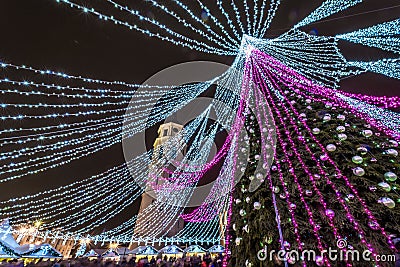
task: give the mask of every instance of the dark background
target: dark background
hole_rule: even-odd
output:
[[[173,45],[114,24],[110,22],[102,21],[91,15],[50,0],[2,0],[0,4],[0,60],[19,65],[23,64],[41,69],[51,69],[71,74],[107,80],[120,80],[132,83],[140,83],[159,71],[174,64],[196,60],[208,60],[231,64],[234,57],[209,55]],[[0,199],[3,200],[15,195],[19,196],[67,184],[78,179],[86,178],[120,164],[124,161],[121,146],[117,145],[96,154],[35,176],[31,176],[12,182],[0,185]],[[398,0],[366,0],[364,3],[303,28],[304,31],[322,35],[331,35],[350,31],[399,18],[400,6]],[[283,0],[267,34],[268,39],[286,31],[320,5],[323,1],[297,0]],[[351,92],[360,92],[373,95],[400,95],[400,81],[377,74],[370,73],[342,80],[341,89]],[[383,52],[378,49],[368,48],[358,45],[341,42],[340,46],[346,58],[357,60],[375,60],[385,57],[396,57],[396,55]],[[108,227],[115,225],[136,213],[140,199],[136,204],[127,208],[124,214],[111,222]],[[147,14],[161,20],[166,18],[156,12],[146,11],[148,7],[138,0],[127,1]],[[107,11],[104,1],[80,1],[86,6],[100,7]],[[7,101],[2,94],[0,101]],[[195,13],[201,16],[201,10]]]

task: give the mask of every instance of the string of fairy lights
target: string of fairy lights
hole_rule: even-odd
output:
[[[114,146],[160,123],[183,108],[217,83],[214,98],[209,106],[178,133],[159,147],[145,152],[122,164],[87,178],[56,188],[0,201],[0,213],[11,220],[19,240],[26,235],[55,240],[73,240],[78,243],[82,240],[105,243],[126,243],[151,244],[188,242],[212,244],[224,239],[229,243],[229,234],[225,235],[233,201],[231,191],[246,169],[248,151],[240,145],[248,143],[243,115],[251,109],[260,124],[263,149],[252,164],[258,164],[249,189],[254,190],[265,183],[270,188],[281,247],[285,247],[282,225],[279,218],[283,208],[289,211],[299,250],[303,250],[294,201],[296,197],[288,190],[287,183],[295,183],[318,247],[323,251],[324,245],[316,219],[316,212],[307,200],[308,190],[292,166],[291,157],[299,161],[313,191],[317,195],[331,231],[336,239],[343,238],[334,219],[333,204],[341,208],[360,237],[360,242],[376,257],[376,248],[354,216],[354,207],[348,204],[344,196],[320,162],[327,162],[345,182],[356,204],[393,249],[391,240],[349,179],[343,175],[329,155],[329,150],[318,141],[316,132],[308,127],[306,119],[289,100],[288,95],[296,93],[302,101],[313,100],[347,109],[376,128],[397,140],[400,136],[400,116],[387,108],[399,108],[400,100],[395,97],[375,97],[337,91],[341,79],[368,71],[399,79],[400,66],[398,57],[380,59],[375,61],[350,61],[339,51],[338,41],[343,40],[395,53],[400,53],[399,19],[334,36],[316,36],[305,33],[301,27],[315,23],[363,2],[362,0],[327,0],[287,32],[273,39],[263,39],[279,9],[281,0],[216,1],[214,10],[206,1],[198,0],[189,5],[177,0],[167,4],[153,0],[145,1],[148,8],[162,14],[161,18],[149,17],[133,7],[116,0],[103,1],[109,8],[105,9],[95,3],[90,8],[72,0],[55,0],[61,4],[95,17],[102,23],[109,23],[187,48],[205,53],[236,57],[232,65],[224,74],[209,81],[180,85],[152,85],[104,80],[0,61],[0,95],[14,100],[1,99],[0,108],[0,119],[4,125],[0,131],[0,184],[39,174],[89,156]],[[110,219],[127,210],[142,194],[150,191],[156,194],[156,199],[139,214],[100,234],[87,234],[108,224]],[[203,176],[220,161],[222,166],[214,183],[202,204],[187,214],[185,210]],[[320,179],[336,193],[335,198],[328,201],[318,186],[317,178],[300,153],[300,148],[305,150],[319,172]],[[227,133],[226,141],[210,161],[210,156],[217,135],[223,131]],[[33,233],[23,226],[28,222],[40,221],[45,223]],[[277,186],[283,189],[285,207],[277,203],[275,191]],[[186,224],[172,237],[168,236],[172,228],[182,218]],[[274,155],[275,147],[285,151],[290,144],[293,154]],[[269,174],[270,168],[279,173],[278,181],[273,180]],[[316,148],[308,145],[303,135],[317,143]],[[289,133],[289,127],[301,138],[295,141]],[[186,150],[182,158],[176,163],[176,152]],[[213,111],[218,119],[210,124],[208,118]],[[275,122],[283,126],[284,132],[275,131]],[[203,17],[198,16],[193,7],[203,11]],[[282,168],[286,163],[289,167],[288,176]],[[290,88],[291,92],[281,89],[281,83]],[[174,23],[182,25],[184,30],[175,29]],[[314,156],[315,152],[324,153],[320,158]],[[8,74],[15,72],[17,77],[10,78]],[[326,265],[330,266],[328,259],[322,258]],[[287,163],[279,162],[278,158],[284,158]],[[167,169],[174,162],[175,169]]]
[[[399,47],[400,43],[399,33],[400,19],[397,19],[392,21],[372,26],[367,28],[344,34],[337,35],[336,38],[356,43],[389,51],[397,53],[400,53]]]

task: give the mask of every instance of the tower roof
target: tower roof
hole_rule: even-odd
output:
[[[179,122],[177,118],[177,114],[175,113],[173,113],[173,114],[169,116],[165,119],[164,123],[171,123],[169,122],[175,123],[181,125],[181,123]]]

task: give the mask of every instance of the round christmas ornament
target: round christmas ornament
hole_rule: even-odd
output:
[[[387,154],[392,156],[397,157],[398,155],[398,151],[394,149],[388,149],[386,152]]]
[[[336,132],[337,131],[341,133],[345,131],[347,129],[343,126],[339,126],[336,128]]]
[[[344,117],[346,116],[341,114],[337,116],[337,120],[338,119],[342,121],[344,121],[346,117]]]
[[[387,207],[392,209],[393,208],[395,207],[395,202],[390,198],[387,197],[383,197],[379,199],[378,202],[378,203],[382,203],[383,204]]]
[[[324,122],[327,122],[331,120],[331,115],[328,114],[324,116],[323,119]]]
[[[242,238],[238,237],[235,239],[235,243],[238,247],[240,245]]]
[[[254,202],[254,204],[253,205],[255,210],[259,210],[261,207],[261,203],[259,202]]]
[[[242,217],[246,216],[246,211],[242,209],[241,209],[239,213],[241,217],[242,215]]]
[[[343,141],[347,139],[347,135],[343,133],[339,133],[341,134],[338,134],[338,139],[341,141]]]
[[[353,156],[352,159],[353,162],[357,164],[361,164],[363,162],[363,158],[360,156]]]
[[[330,158],[326,155],[321,155],[320,158],[322,161],[325,161],[329,159]]]
[[[395,173],[391,172],[386,172],[384,175],[385,179],[390,182],[393,182],[397,180],[397,175]]]
[[[382,182],[377,185],[380,186],[384,191],[389,192],[390,192],[391,188],[391,187],[388,183],[384,182]]]
[[[357,176],[363,176],[365,174],[365,170],[364,169],[360,167],[357,167],[353,169],[353,174]]]
[[[394,140],[389,140],[390,145],[393,147],[398,147],[398,142]]]
[[[318,128],[313,128],[312,133],[315,134],[319,134],[320,133],[320,129]]]
[[[359,146],[357,149],[357,153],[358,152],[362,155],[366,155],[364,154],[368,153],[368,149],[367,148],[363,146]]]
[[[262,180],[264,177],[265,176],[261,173],[257,173],[256,176],[257,179]]]
[[[373,134],[374,133],[370,130],[363,130],[362,132],[363,136],[367,137],[371,137]]]
[[[336,150],[336,146],[333,144],[328,144],[326,147],[327,151],[332,152]]]

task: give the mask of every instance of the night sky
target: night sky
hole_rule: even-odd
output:
[[[233,57],[215,56],[196,52],[148,37],[109,22],[101,21],[91,15],[68,7],[53,0],[2,0],[0,4],[0,60],[19,65],[23,64],[39,68],[56,70],[71,74],[107,80],[120,80],[132,83],[140,83],[164,68],[183,62],[198,60],[209,60],[229,64],[233,61]],[[121,145],[116,145],[111,148],[59,168],[53,169],[42,174],[7,183],[0,186],[0,201],[16,195],[20,196],[26,194],[57,187],[101,172],[124,162]],[[398,18],[400,13],[399,0],[366,0],[364,3],[302,29],[307,32],[311,31],[320,35],[330,35],[351,31]],[[269,38],[283,33],[321,4],[323,1],[297,0],[283,0],[267,34]],[[342,90],[377,95],[400,95],[400,81],[376,74],[364,74],[357,77],[349,78],[342,82]],[[395,55],[353,44],[341,43],[341,48],[347,59],[362,60],[375,60],[385,57],[396,57]],[[115,225],[136,212],[139,201],[134,206],[127,209],[125,215],[113,220],[110,226]],[[140,0],[131,0],[136,6],[146,12],[146,8]],[[80,1],[90,8],[92,2],[97,7],[102,1]],[[0,101],[11,101],[1,94]],[[159,14],[150,13],[157,18]]]

